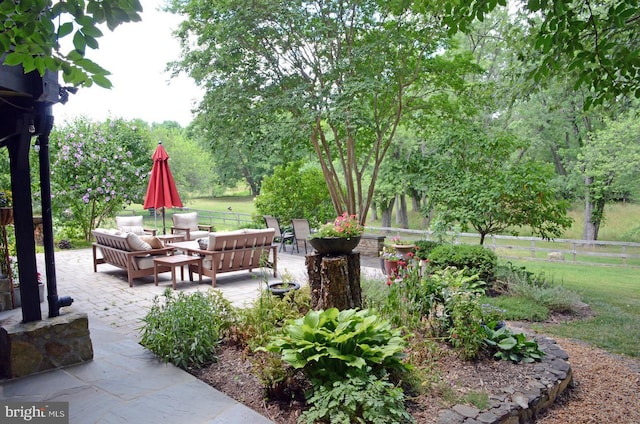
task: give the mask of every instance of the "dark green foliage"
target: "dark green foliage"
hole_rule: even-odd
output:
[[[269,215],[277,217],[282,227],[289,225],[292,219],[303,218],[308,219],[312,227],[317,226],[335,218],[335,213],[329,195],[328,189],[320,169],[315,167],[303,167],[302,161],[292,162],[285,166],[275,167],[274,174],[263,179],[260,195],[255,198],[255,207],[260,215]]]
[[[444,269],[448,267],[454,267],[461,270],[464,270],[464,274],[468,276],[477,274],[481,280],[490,285],[495,279],[495,271],[497,264],[497,257],[494,252],[482,246],[461,244],[457,245],[449,244],[443,244],[432,249],[428,256],[430,266],[434,269]]]
[[[406,342],[400,331],[392,328],[391,324],[369,310],[357,311],[353,309],[340,311],[334,307],[325,311],[309,311],[306,316],[291,322],[284,330],[284,334],[274,337],[266,347],[258,349],[282,354],[283,360],[295,368],[300,369],[316,384],[342,380],[347,373],[354,370],[360,370],[370,367],[373,374],[380,375],[388,370],[395,369],[405,370],[406,366],[402,361],[404,357],[402,352]]]
[[[152,307],[143,320],[141,344],[153,352],[162,359],[184,369],[201,366],[215,359],[215,349],[226,331],[236,320],[236,312],[230,303],[225,299],[219,291],[199,292],[188,294],[167,289],[163,295],[165,299],[163,303],[156,295]]]
[[[495,330],[497,324],[493,322],[484,326],[486,336],[485,341],[491,350],[495,352],[494,357],[505,360],[510,360],[517,363],[522,362],[530,363],[542,359],[544,353],[538,348],[538,344],[533,340],[527,340],[525,335],[521,333],[515,334],[510,331],[506,326]]]
[[[534,1],[522,2],[518,9],[525,15],[530,26],[527,46],[519,53],[519,60],[523,62],[522,68],[527,69],[527,78],[538,84],[544,84],[555,75],[560,75],[572,82],[574,90],[584,86],[588,95],[585,104],[585,108],[608,101],[618,101],[623,96],[640,98],[640,68],[636,59],[639,51],[637,36],[640,11],[635,0],[598,1],[589,2],[547,1]],[[483,21],[496,6],[507,6],[507,1],[465,1],[446,3],[445,21],[450,33],[463,32],[472,32],[472,24],[476,19]]]
[[[477,358],[484,343],[484,332],[482,328],[483,319],[483,310],[476,295],[468,292],[462,292],[453,297],[448,306],[451,311],[452,326],[449,330],[449,340],[451,344],[459,353],[464,359],[471,360]]]
[[[415,250],[415,257],[419,259],[428,259],[430,251],[441,244],[440,242],[428,240],[419,240],[415,242],[416,249]]]
[[[351,373],[343,380],[329,382],[316,388],[308,400],[311,406],[301,417],[299,422],[308,424],[323,423],[340,424],[363,423],[381,424],[406,423],[414,423],[413,417],[406,410],[404,406],[404,394],[401,388],[397,388],[385,378],[379,378],[375,375],[364,372]]]
[[[3,29],[0,33],[0,51],[8,53],[3,59],[5,66],[21,65],[26,73],[36,71],[42,76],[47,69],[55,73],[61,70],[63,82],[88,87],[95,84],[105,88],[111,88],[111,82],[106,78],[110,73],[84,55],[88,49],[98,49],[98,39],[104,34],[97,24],[106,24],[107,28],[112,31],[119,25],[126,22],[136,22],[141,20],[142,5],[139,0],[115,1],[41,1],[4,1],[0,2],[0,20],[3,24]]]

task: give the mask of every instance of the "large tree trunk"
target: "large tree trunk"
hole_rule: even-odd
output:
[[[382,211],[382,227],[391,227],[391,222],[393,207],[395,200],[391,200],[385,207],[385,205],[381,205]]]
[[[400,228],[408,229],[408,216],[406,198],[406,194],[397,194],[398,200],[398,207],[396,210],[396,222]]]
[[[584,220],[583,229],[583,240],[594,241],[598,239],[598,234],[602,215],[603,217],[604,202],[593,202],[591,199],[588,188],[592,181],[591,177],[584,178],[587,188],[585,198]]]
[[[360,255],[356,252],[343,255],[334,255],[311,254],[306,256],[305,262],[308,273],[311,292],[311,305],[314,310],[327,309],[333,307],[342,310],[362,307],[360,276]]]
[[[376,220],[378,219],[377,208],[377,204],[376,202],[372,202],[371,211],[371,219],[375,221]]]
[[[412,211],[415,212],[420,212],[421,210],[422,204],[420,195],[416,192],[411,193],[412,205]]]

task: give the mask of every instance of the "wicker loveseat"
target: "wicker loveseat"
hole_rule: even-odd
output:
[[[154,265],[153,258],[160,256],[172,255],[175,249],[171,247],[162,247],[162,243],[156,238],[157,242],[150,240],[151,244],[146,242],[140,237],[134,233],[123,233],[117,230],[95,229],[92,233],[96,241],[92,244],[93,252],[93,260],[94,272],[97,272],[97,265],[102,264],[109,264],[127,271],[129,286],[133,287],[133,279],[145,276],[154,275]],[[158,273],[171,271],[171,267],[165,266],[158,266]],[[102,255],[98,258],[98,250]]]

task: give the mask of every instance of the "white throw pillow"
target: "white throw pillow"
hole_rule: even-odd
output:
[[[133,233],[128,233],[126,237],[127,242],[131,251],[137,251],[152,250],[151,246],[140,238],[137,234]]]

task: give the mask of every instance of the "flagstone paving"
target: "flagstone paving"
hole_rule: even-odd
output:
[[[61,309],[61,313],[82,312],[88,314],[95,359],[87,363],[18,379],[0,382],[0,402],[69,402],[69,423],[157,423],[164,422],[233,424],[238,423],[271,423],[271,421],[171,364],[164,364],[138,343],[141,321],[156,296],[162,295],[166,288],[171,288],[171,274],[166,273],[159,275],[159,285],[155,287],[153,276],[134,280],[134,286],[130,288],[124,271],[106,264],[98,266],[98,273],[93,272],[91,249],[57,251],[55,257],[58,296],[70,296],[74,299],[73,306]],[[244,271],[218,275],[216,288],[236,306],[246,306],[256,298],[266,281],[260,270],[251,273]],[[278,273],[288,272],[299,281],[306,282],[304,255],[278,254]],[[211,288],[211,280],[205,277],[200,285],[196,282],[178,282],[177,290],[183,292],[205,291]],[[366,273],[380,274],[376,258],[361,258]],[[0,321],[21,319],[21,311],[18,309],[0,313]],[[38,255],[38,270],[45,270],[43,255]],[[43,320],[47,317],[47,303],[42,302]],[[267,280],[276,281],[274,277],[267,273]]]

